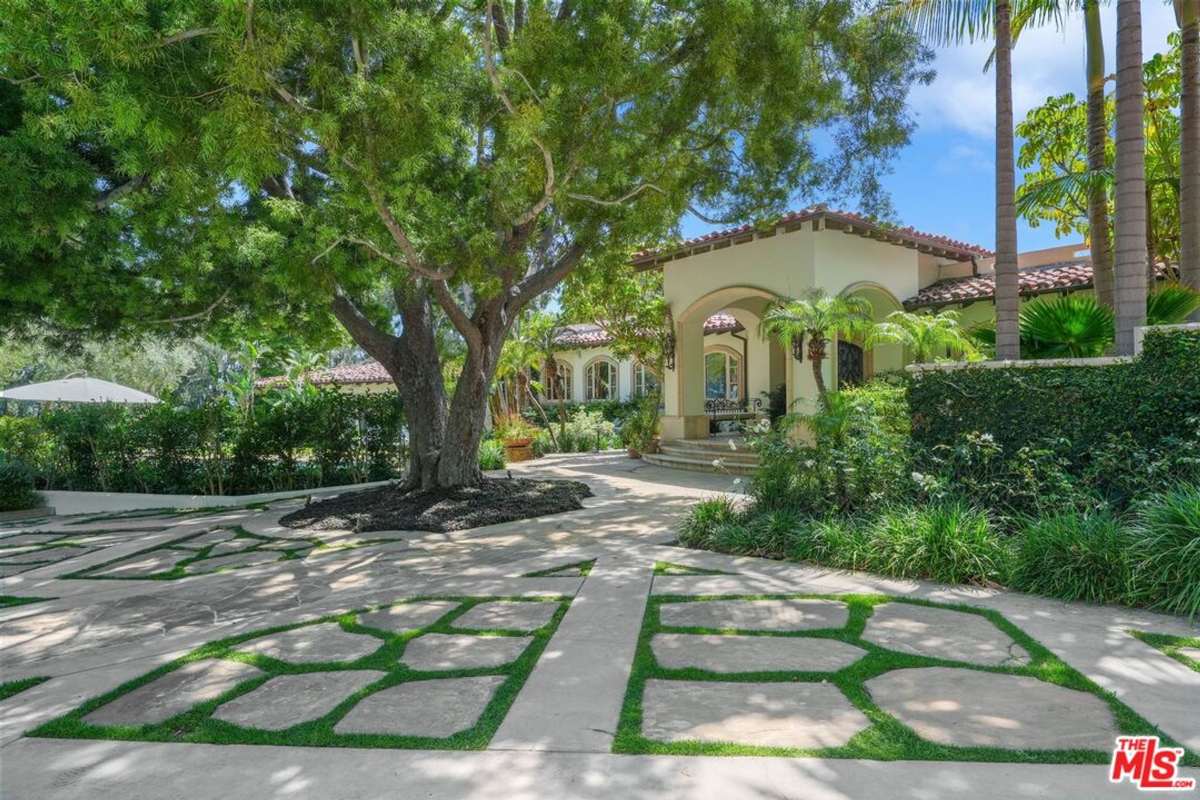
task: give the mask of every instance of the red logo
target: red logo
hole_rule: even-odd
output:
[[[1141,790],[1153,791],[1190,790],[1195,789],[1196,781],[1192,778],[1176,778],[1178,763],[1184,752],[1182,748],[1161,747],[1158,736],[1126,736],[1118,737],[1113,754],[1109,778],[1111,782],[1117,783],[1127,778]]]

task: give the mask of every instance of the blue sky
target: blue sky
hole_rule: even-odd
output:
[[[981,70],[992,48],[984,43],[939,50],[935,67],[939,74],[931,86],[915,88],[910,100],[920,125],[911,144],[895,163],[895,173],[885,179],[901,223],[935,234],[945,235],[991,248],[994,242],[994,76]],[[1014,53],[1014,100],[1016,121],[1050,96],[1071,92],[1082,98],[1085,93],[1082,19],[1077,15],[1069,19],[1065,33],[1050,28],[1025,32]],[[1173,7],[1155,0],[1142,3],[1145,57],[1166,50],[1167,34],[1176,29]],[[1053,228],[1046,225],[1033,229],[1020,221],[1019,246],[1022,252],[1056,245]],[[1102,8],[1109,74],[1115,73],[1115,4]],[[691,218],[684,223],[684,233],[692,237],[712,228]]]

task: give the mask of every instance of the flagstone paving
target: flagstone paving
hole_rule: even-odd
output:
[[[732,673],[785,671],[834,672],[851,664],[867,654],[864,649],[837,640],[814,638],[718,635],[700,635],[661,633],[654,636],[651,643],[655,657],[660,666],[671,669],[694,668],[716,673]]]
[[[870,720],[846,698],[835,685],[819,683],[761,683],[666,681],[652,680],[647,683],[643,703],[643,732],[650,739],[667,742],[699,741],[798,749],[835,747],[846,744],[854,735],[870,727]]]
[[[1197,662],[1200,662],[1200,648],[1194,647],[1182,647],[1178,649],[1179,653]]]
[[[557,605],[552,603],[520,602],[495,602],[477,604],[461,617],[455,619],[454,626],[461,629],[534,631],[548,624],[552,619],[557,610]]]
[[[223,509],[197,514],[48,520],[33,526],[0,526],[0,558],[63,536],[89,547],[12,576],[0,560],[0,594],[55,599],[0,609],[0,660],[6,679],[50,678],[0,703],[1,795],[55,800],[101,797],[241,800],[409,796],[445,800],[610,800],[760,800],[765,797],[864,798],[1095,798],[1140,796],[1134,785],[1108,783],[1105,764],[1117,733],[1158,731],[1193,754],[1200,751],[1200,673],[1128,634],[1132,630],[1195,638],[1196,627],[1179,618],[966,587],[948,587],[670,547],[682,513],[700,496],[732,487],[728,477],[667,471],[619,455],[550,457],[513,470],[588,481],[596,495],[582,511],[451,534],[379,532],[371,544],[352,531],[305,532],[280,528],[277,518],[304,501],[277,503],[267,510]],[[184,581],[179,563],[202,556]],[[1098,693],[1110,689],[1121,715]],[[1193,756],[1180,775],[1197,777]]]
[[[889,603],[876,607],[866,626],[862,639],[892,650],[943,659],[988,666],[1021,665],[1030,662],[1029,654],[1008,635],[982,616],[964,612],[903,603]]]
[[[305,664],[331,662],[350,662],[371,654],[379,648],[381,641],[372,636],[348,633],[334,622],[297,628],[257,638],[235,648],[239,652],[264,656],[294,664]]]
[[[284,729],[325,716],[353,694],[384,677],[386,672],[372,670],[344,670],[332,672],[321,672],[273,677],[261,686],[218,707],[212,718],[243,727],[275,731]]]
[[[928,741],[951,745],[1000,747],[1010,749],[1110,749],[1118,733],[1111,707],[1094,695],[1026,677],[935,667],[894,670],[867,682],[866,686],[875,702]]]
[[[437,738],[445,738],[474,726],[505,679],[502,675],[476,677],[414,681],[374,693],[358,703],[334,728],[335,733],[364,734],[385,734]]]
[[[357,619],[360,625],[391,633],[400,634],[431,625],[450,612],[459,607],[459,603],[448,601],[418,601],[418,602],[398,604],[376,611],[358,615]]]
[[[199,703],[215,699],[244,681],[263,675],[262,671],[252,665],[230,661],[209,659],[186,665],[119,697],[88,714],[83,720],[93,725],[139,725],[162,722],[187,710]]]
[[[664,626],[759,631],[795,631],[843,627],[849,618],[845,603],[818,599],[774,599],[770,600],[721,600],[706,602],[673,603],[660,608],[660,619]]]
[[[481,636],[429,633],[412,640],[407,644],[401,662],[412,669],[423,671],[436,671],[498,667],[516,660],[530,643],[530,639],[526,637]]]

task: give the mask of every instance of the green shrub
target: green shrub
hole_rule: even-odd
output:
[[[926,579],[947,583],[966,583],[983,584],[1006,581],[1010,567],[1011,554],[1006,544],[994,529],[986,512],[960,501],[920,505],[896,506],[886,510],[871,523],[871,549],[867,569],[889,576]]]
[[[1152,608],[1194,617],[1200,614],[1200,485],[1181,485],[1148,498],[1137,508],[1134,526],[1133,554],[1136,561],[1130,595],[1132,600]]]
[[[494,439],[487,439],[480,443],[478,458],[478,465],[481,470],[496,470],[505,468],[507,464],[505,447],[501,442]]]
[[[604,418],[600,411],[582,407],[575,410],[564,430],[555,430],[559,440],[559,451],[564,453],[589,452],[595,450],[615,449],[621,445],[614,423]]]
[[[730,497],[723,496],[700,500],[684,518],[680,529],[679,542],[682,546],[700,549],[712,549],[715,534],[718,527],[737,521],[737,509]]]
[[[0,457],[19,461],[36,470],[43,469],[51,463],[53,452],[53,442],[47,434],[40,420],[36,417],[22,417],[0,416]]]
[[[852,570],[866,570],[871,568],[873,553],[872,535],[869,526],[857,519],[832,517],[824,520],[818,520],[801,529],[793,548],[793,558],[836,568]]]
[[[1101,603],[1125,601],[1130,586],[1132,567],[1132,535],[1123,520],[1106,509],[1082,514],[1072,511],[1056,513],[1030,520],[1019,533],[1011,585],[1015,589],[1064,599]]]
[[[22,462],[9,459],[0,459],[0,512],[15,511],[38,507],[42,504],[42,500],[34,490],[34,471]]]

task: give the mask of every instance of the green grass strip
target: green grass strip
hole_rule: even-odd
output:
[[[1195,670],[1200,672],[1200,660],[1181,652],[1181,648],[1200,648],[1200,638],[1184,637],[1133,630],[1127,631],[1136,638],[1157,649],[1172,658]]]
[[[5,700],[21,692],[50,680],[50,677],[32,677],[24,679],[8,682],[4,682],[0,683],[0,701]]]
[[[727,575],[734,574],[729,572],[721,570],[700,568],[676,563],[659,561],[655,563],[654,572],[655,575],[669,576],[704,576]]]
[[[568,597],[541,598],[432,596],[407,599],[404,604],[436,600],[460,603],[432,625],[398,634],[363,626],[357,623],[358,614],[390,606],[377,606],[305,622],[246,633],[209,643],[172,662],[90,700],[68,714],[36,728],[26,735],[40,737],[230,744],[257,744],[295,746],[478,750],[486,748],[571,603]],[[406,682],[497,674],[506,677],[474,726],[444,739],[384,734],[338,734],[332,729],[354,706],[368,695]],[[502,667],[435,671],[416,671],[399,662],[409,641],[427,633],[466,634],[480,636],[525,636],[529,634],[510,630],[462,630],[453,623],[477,604],[500,601],[556,603],[558,607],[550,622],[530,635],[530,644],[516,660]],[[370,669],[385,673],[381,679],[355,693],[323,717],[278,732],[235,726],[210,717],[219,705],[254,690],[274,676],[320,672]],[[222,695],[157,724],[134,726],[97,726],[83,721],[85,716],[114,699],[190,663],[214,657],[248,663],[268,673],[264,676],[245,681]],[[379,638],[380,646],[375,652],[351,662],[295,664],[236,650],[236,645],[267,635],[334,621],[348,632]]]
[[[564,577],[587,577],[595,563],[595,558],[565,565],[527,573],[520,575],[521,578]]]
[[[725,756],[802,756],[890,761],[901,760],[1108,764],[1111,752],[1082,749],[1052,750],[1018,750],[992,747],[944,745],[926,741],[874,703],[865,685],[868,680],[896,669],[920,667],[950,667],[998,674],[1026,676],[1098,696],[1112,709],[1118,730],[1125,735],[1150,734],[1179,747],[1172,739],[1105,690],[1066,663],[997,612],[964,605],[954,605],[876,595],[803,595],[709,596],[652,595],[646,609],[632,671],[614,743],[614,753]],[[843,746],[811,749],[779,748],[727,743],[654,741],[642,735],[642,703],[647,679],[665,679],[724,682],[832,682],[874,724],[856,735]],[[666,669],[656,662],[650,640],[658,632],[805,637],[830,639],[852,644],[868,652],[865,656],[836,672],[752,672],[719,674],[697,669]],[[891,651],[860,638],[876,605],[899,601],[983,616],[1025,649],[1031,659],[1028,665],[989,667]],[[844,627],[797,631],[762,631],[666,627],[660,623],[659,611],[663,604],[712,600],[791,599],[796,598],[830,599],[846,603],[850,618]],[[1187,751],[1184,764],[1200,765],[1197,755]]]
[[[12,607],[47,601],[52,600],[57,598],[37,597],[23,597],[7,595],[0,595],[0,608]]]

